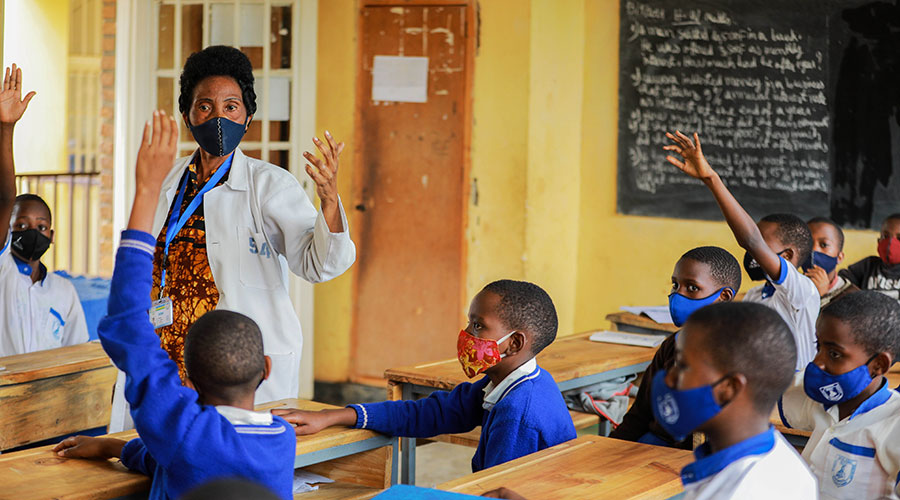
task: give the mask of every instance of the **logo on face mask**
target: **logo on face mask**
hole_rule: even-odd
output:
[[[824,397],[830,401],[838,401],[842,399],[844,394],[842,389],[839,383],[835,382],[835,383],[819,388],[820,391]]]
[[[832,469],[832,480],[836,486],[841,487],[849,485],[853,480],[857,466],[857,461],[841,455],[839,455],[834,461]]]
[[[679,412],[677,403],[671,394],[665,394],[658,403],[660,416],[666,423],[671,425],[678,421],[679,417]]]

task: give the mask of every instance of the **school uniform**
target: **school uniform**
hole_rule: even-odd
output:
[[[770,307],[779,313],[791,329],[797,346],[798,353],[796,369],[801,371],[814,358],[816,351],[815,325],[820,308],[820,296],[814,283],[807,277],[802,274],[791,264],[780,256],[781,267],[780,276],[776,280],[768,276],[765,284],[750,289],[745,296],[744,301],[762,304]]]
[[[826,406],[811,399],[804,393],[802,373],[798,373],[793,386],[787,390],[778,406],[783,423],[790,428],[813,431],[802,453],[819,482],[820,498],[828,499],[897,498],[898,493],[897,484],[900,475],[900,394],[890,389],[886,380],[878,390],[858,407],[849,417],[839,421],[838,405]]]
[[[0,357],[50,349],[87,342],[89,337],[82,307],[74,287],[68,280],[54,273],[49,273],[44,265],[40,263],[42,278],[34,283],[31,278],[32,267],[11,254],[12,233],[7,231],[5,243],[0,251],[0,333]]]
[[[477,449],[472,459],[472,471],[476,472],[538,451],[575,438],[576,434],[570,415],[556,383],[550,374],[540,368],[533,358],[511,373],[495,387],[487,376],[474,383],[462,383],[449,392],[436,390],[429,397],[414,401],[389,401],[377,403],[349,405],[357,412],[356,428],[370,429],[393,436],[428,438],[443,434],[469,432],[480,424],[482,428]]]
[[[848,294],[855,292],[861,289],[849,281],[840,276],[836,276],[834,281],[825,295],[822,295],[820,299],[820,309]]]
[[[296,438],[291,426],[283,419],[266,412],[256,412],[229,407],[199,405],[197,392],[182,385],[176,365],[164,351],[149,319],[152,261],[155,237],[139,231],[125,230],[122,235],[111,285],[108,314],[100,323],[98,333],[104,349],[119,369],[127,374],[123,392],[130,405],[136,429],[141,437],[128,442],[122,450],[121,460],[129,469],[153,476],[150,500],[178,498],[188,490],[214,478],[231,477],[245,478],[268,487],[284,499],[291,499]]]
[[[840,271],[839,275],[843,277],[861,289],[877,291],[896,300],[900,300],[900,265],[889,266],[876,256],[869,256]]]
[[[652,410],[651,387],[654,376],[661,370],[670,370],[674,364],[675,356],[675,340],[678,333],[672,333],[659,346],[644,374],[635,400],[623,418],[621,422],[610,434],[612,438],[689,450],[693,448],[693,435],[689,436],[680,442],[671,437],[654,418]]]
[[[723,500],[728,499],[765,500],[788,499],[792,500],[817,499],[816,479],[798,454],[782,435],[771,426],[767,431],[724,449],[711,454],[708,442],[694,450],[696,461],[682,469],[681,476],[685,491],[682,499],[701,500]]]

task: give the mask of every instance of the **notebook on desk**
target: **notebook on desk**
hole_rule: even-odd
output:
[[[590,341],[628,345],[652,348],[658,347],[666,337],[662,335],[653,335],[608,331],[599,331],[591,334]]]
[[[621,306],[620,309],[634,314],[646,317],[660,324],[673,323],[668,306],[664,306]]]

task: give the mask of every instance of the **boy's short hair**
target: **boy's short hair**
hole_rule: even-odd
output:
[[[845,237],[842,228],[836,222],[829,218],[821,216],[817,216],[812,218],[807,221],[807,225],[821,223],[830,225],[834,228],[838,235],[838,239],[839,251],[842,251],[843,249]]]
[[[241,90],[243,102],[247,110],[248,117],[257,111],[256,96],[254,88],[254,79],[251,62],[245,54],[238,49],[230,46],[216,45],[191,54],[186,61],[180,77],[180,94],[178,100],[180,113],[189,113],[193,100],[195,86],[206,78],[213,76],[226,76],[234,78]]]
[[[43,198],[35,194],[30,193],[21,194],[15,197],[15,204],[27,202],[35,202],[41,205],[47,212],[49,218],[52,222],[52,212],[49,206]]]
[[[696,311],[686,320],[689,326],[699,327],[706,331],[705,346],[715,367],[724,373],[740,373],[746,376],[754,407],[761,413],[768,413],[791,383],[797,358],[797,348],[795,340],[788,325],[774,309],[757,303],[737,302],[713,303]]]
[[[741,283],[741,267],[737,260],[727,251],[719,247],[713,246],[702,246],[690,250],[681,256],[680,260],[687,259],[706,264],[709,266],[712,277],[720,287],[729,287],[736,292],[740,289]]]
[[[783,244],[790,246],[794,246],[797,250],[799,258],[797,262],[805,262],[811,254],[813,245],[812,236],[807,224],[801,219],[795,215],[783,213],[775,213],[763,217],[759,222],[768,222],[777,224],[778,228],[776,234]]]
[[[251,318],[236,312],[224,310],[213,310],[203,315],[190,327],[184,343],[184,360],[187,374],[200,393],[211,394],[226,400],[234,400],[254,391],[262,381],[261,377],[265,370],[265,361],[262,336],[259,327]]]
[[[549,295],[540,287],[529,282],[509,280],[497,280],[484,287],[484,291],[488,291],[497,294],[500,298],[500,302],[497,308],[497,315],[511,331],[527,331],[533,333],[532,344],[532,351],[535,356],[555,340],[558,327],[558,319],[555,307]]]
[[[896,212],[898,213],[893,213],[889,215],[883,220],[882,225],[890,220],[896,220],[900,219],[900,212]]]
[[[820,316],[833,318],[839,320],[848,326],[855,342],[863,346],[869,355],[874,355],[881,352],[889,352],[896,361],[900,355],[900,302],[877,291],[864,290],[845,295],[831,303],[821,311]]]

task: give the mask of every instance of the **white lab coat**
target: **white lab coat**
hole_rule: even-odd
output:
[[[303,338],[300,325],[288,293],[287,269],[312,283],[327,281],[344,273],[355,262],[356,248],[350,237],[346,216],[341,205],[340,210],[344,232],[331,234],[321,213],[317,211],[295,177],[286,170],[263,161],[245,156],[240,149],[236,149],[227,181],[205,194],[203,203],[208,257],[212,274],[219,293],[218,308],[240,312],[255,320],[261,329],[265,352],[272,360],[272,372],[256,393],[256,403],[297,397],[299,390],[299,367]],[[192,157],[178,158],[164,182],[153,225],[153,234],[158,235],[164,224],[182,176]],[[123,400],[120,388],[125,377],[121,377],[116,390],[120,407]]]

